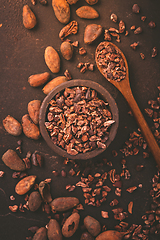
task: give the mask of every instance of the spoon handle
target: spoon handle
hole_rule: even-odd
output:
[[[123,95],[127,101],[137,122],[146,141],[151,152],[152,152],[153,156],[155,159],[160,170],[160,149],[157,142],[154,137],[149,127],[140,110],[137,104],[131,91],[132,90],[124,92],[123,91]]]

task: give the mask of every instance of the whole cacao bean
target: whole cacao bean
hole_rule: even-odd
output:
[[[70,16],[70,7],[67,1],[65,0],[52,0],[52,6],[56,17],[61,23],[66,24],[69,22]]]
[[[51,240],[62,240],[62,235],[61,230],[59,224],[56,219],[50,219],[48,226],[48,234],[47,232],[48,236],[48,239]]]
[[[32,75],[28,78],[28,83],[29,81],[30,86],[34,87],[38,87],[43,85],[43,84],[47,82],[50,76],[50,73],[49,72],[45,72],[43,73]]]
[[[99,13],[93,8],[89,6],[83,6],[79,8],[76,10],[77,17],[78,15],[80,18],[89,19],[94,19],[99,17]]]
[[[3,154],[2,159],[2,160],[5,164],[7,166],[11,169],[17,171],[24,171],[26,169],[25,164],[22,160],[17,154],[14,150],[10,149],[9,149]]]
[[[60,47],[61,52],[63,56],[66,60],[70,60],[72,58],[73,52],[73,46],[68,42],[66,41],[62,43]]]
[[[47,231],[45,227],[42,227],[38,229],[34,235],[32,240],[47,240]]]
[[[86,44],[90,44],[96,40],[102,33],[102,27],[101,25],[93,24],[89,24],[91,25],[87,25],[86,29],[85,27],[84,37],[84,41]]]
[[[53,47],[49,46],[45,49],[45,51],[44,56],[46,64],[51,71],[51,72],[56,73],[58,73],[60,70],[60,58],[57,52]]]
[[[89,233],[87,232],[83,232],[85,233],[82,233],[80,240],[94,240],[94,237]]]
[[[79,200],[77,198],[73,197],[61,197],[54,199],[51,203],[52,212],[53,211],[66,211],[74,207],[79,204]]]
[[[30,117],[35,124],[38,124],[39,120],[39,112],[41,104],[41,101],[39,100],[33,100],[29,102],[28,105],[28,112]]]
[[[70,5],[75,4],[79,1],[77,0],[67,0],[67,1]]]
[[[101,229],[101,226],[99,222],[94,218],[90,216],[86,216],[84,219],[84,224],[90,234],[95,237],[96,236],[100,233]]]
[[[124,234],[123,232],[119,232],[114,230],[107,230],[109,231],[105,231],[97,236],[95,240],[107,240],[105,239],[114,240],[121,240]]]
[[[24,134],[29,138],[36,140],[38,140],[40,137],[40,132],[38,126],[33,123],[30,118],[28,114],[27,114],[23,116],[22,119],[22,125]]]
[[[43,94],[47,94],[57,86],[62,83],[67,81],[67,78],[64,76],[59,76],[53,79],[45,85],[43,89],[41,90],[45,93]]]
[[[36,177],[35,175],[32,175],[28,176],[24,178],[17,183],[15,187],[15,192],[19,195],[23,195],[29,191],[31,189],[35,182],[36,178]]]
[[[24,5],[23,8],[23,26],[24,24],[25,28],[30,29],[34,28],[37,22],[36,18],[34,14],[28,5]]]
[[[41,207],[42,200],[40,195],[39,192],[35,191],[31,193],[28,200],[28,204],[30,211],[34,211],[33,212],[39,209],[40,205]]]
[[[3,125],[6,131],[10,134],[14,136],[18,136],[21,135],[22,131],[22,127],[20,123],[14,118],[12,116],[8,115],[3,121]]]

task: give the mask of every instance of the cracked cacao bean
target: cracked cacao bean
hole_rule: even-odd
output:
[[[62,28],[60,32],[59,33],[59,38],[62,40],[68,36],[73,34],[77,34],[78,28],[78,23],[75,21],[71,21],[69,24]]]
[[[75,212],[76,213],[74,213],[66,219],[65,223],[63,225],[62,229],[62,233],[64,237],[70,237],[75,233],[78,228],[79,223],[80,219],[80,215],[79,214]]]

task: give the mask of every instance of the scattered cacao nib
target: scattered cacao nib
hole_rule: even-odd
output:
[[[126,29],[125,36],[128,36],[129,35],[129,31],[127,30]]]
[[[15,199],[15,198],[12,194],[10,197],[11,202],[12,201],[16,200]]]
[[[141,20],[144,22],[146,20],[146,16],[141,16]]]
[[[136,168],[137,171],[142,171],[144,169],[144,165],[137,165]]]
[[[139,27],[134,30],[134,34],[137,35],[141,33],[142,33],[142,29],[143,28]]]
[[[83,66],[80,71],[81,73],[85,73],[87,69],[87,67],[85,66]]]
[[[32,5],[36,5],[36,0],[31,0]]]
[[[21,145],[17,147],[16,150],[20,152],[18,153],[22,153],[22,149]]]
[[[67,176],[66,171],[62,169],[61,171],[61,175],[62,177],[66,177]]]
[[[9,209],[13,212],[17,212],[18,208],[18,206],[16,205],[12,205],[14,206],[9,206]]]
[[[145,59],[145,55],[142,53],[140,53],[140,56],[143,61]]]
[[[158,52],[156,47],[153,47],[151,55],[152,59],[153,58],[157,56]]]
[[[64,73],[64,76],[68,79],[66,80],[71,80],[72,78],[72,77],[68,70],[66,69]]]
[[[137,50],[136,49],[139,44],[139,42],[135,42],[131,44],[130,46],[133,50]]]
[[[120,202],[116,199],[115,199],[111,201],[110,204],[111,207],[115,206]]]
[[[139,8],[138,4],[134,4],[132,7],[132,12],[138,14],[140,11],[140,6]]]
[[[118,152],[116,150],[112,150],[112,154],[114,158],[115,157],[118,156]]]
[[[48,1],[46,0],[39,0],[39,3],[42,5],[46,6],[48,3]]]
[[[23,158],[24,164],[25,162],[26,169],[30,169],[31,168],[31,164],[29,158],[25,157],[27,158]]]
[[[133,24],[130,28],[131,30],[135,30],[136,28],[135,24],[134,26]]]
[[[106,211],[101,211],[101,216],[104,218],[109,218],[108,212]]]
[[[72,43],[72,46],[77,48],[79,45],[79,41],[76,41]]]
[[[123,33],[124,32],[126,27],[125,28],[125,23],[121,20],[119,23],[119,33]]]
[[[128,191],[130,193],[131,193],[137,189],[137,187],[136,186],[130,187],[125,190]]]
[[[19,178],[21,173],[22,172],[15,172],[12,174],[12,178]]]
[[[84,63],[80,62],[79,64],[78,62],[77,68],[82,68],[84,65]]]
[[[133,205],[133,201],[131,201],[128,205],[128,211],[131,215],[132,213]]]
[[[148,24],[149,27],[153,29],[154,28],[156,27],[156,23],[154,21],[150,21]]]
[[[110,15],[110,19],[114,22],[116,23],[118,19],[117,15],[113,13]]]
[[[80,48],[79,49],[79,53],[80,55],[84,55],[88,52],[82,47]]]
[[[5,172],[1,170],[0,173],[0,178],[4,177]]]
[[[59,172],[57,170],[53,170],[52,173],[53,173],[55,177],[59,176]]]
[[[118,186],[115,190],[115,194],[120,197],[121,196],[121,192],[122,192],[121,188],[118,188]]]
[[[105,29],[104,34],[104,40],[107,41],[111,41],[112,39],[111,34],[110,36],[109,30]]]
[[[94,71],[94,64],[90,63],[88,67],[88,70],[93,71]]]

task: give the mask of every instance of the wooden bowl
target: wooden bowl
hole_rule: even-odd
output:
[[[48,109],[49,102],[54,98],[56,94],[62,91],[66,88],[70,88],[78,86],[83,86],[91,88],[96,90],[100,97],[100,98],[109,103],[110,110],[112,114],[112,119],[115,120],[115,123],[111,125],[109,133],[109,137],[107,141],[105,143],[107,148],[114,139],[116,135],[119,123],[119,113],[117,105],[115,101],[108,91],[103,87],[99,84],[90,80],[82,80],[78,79],[76,80],[72,80],[61,84],[55,88],[45,97],[43,101],[40,109],[39,120],[40,131],[42,136],[49,146],[55,152],[61,156],[66,158],[73,159],[82,160],[86,160],[95,157],[107,149],[102,149],[98,148],[86,153],[80,153],[76,155],[72,155],[68,154],[66,150],[61,148],[53,143],[45,126],[46,116]]]

